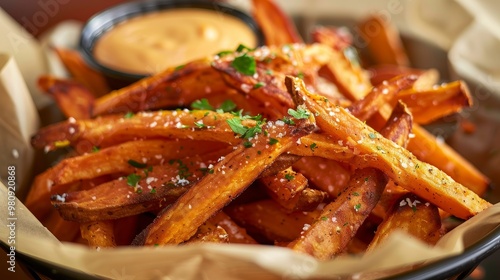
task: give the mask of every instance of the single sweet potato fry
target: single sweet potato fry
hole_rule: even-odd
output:
[[[260,178],[260,182],[265,186],[268,192],[272,197],[283,201],[287,201],[291,199],[303,191],[308,185],[308,181],[303,175],[292,170],[292,168],[288,168],[281,171],[274,175]]]
[[[352,176],[348,186],[337,198],[337,199],[324,207],[318,219],[303,232],[300,236],[290,243],[288,247],[296,251],[309,254],[321,260],[327,260],[342,252],[366,218],[375,206],[382,193],[387,182],[386,176],[378,170],[371,168],[357,170]]]
[[[110,91],[109,87],[105,79],[101,74],[89,67],[87,63],[82,58],[79,51],[70,49],[54,47],[53,48],[59,57],[66,68],[70,73],[74,79],[87,88],[93,93],[95,97],[102,96]]]
[[[220,211],[208,220],[209,221],[216,225],[222,227],[226,231],[228,238],[228,243],[247,244],[258,244],[251,236],[247,234],[246,228],[241,227],[237,224],[226,214],[222,211]]]
[[[441,218],[437,207],[410,193],[407,193],[400,196],[393,208],[384,220],[378,227],[374,238],[367,249],[367,253],[372,251],[389,237],[391,233],[397,230],[405,232],[416,238],[433,246],[442,235],[441,228]]]
[[[114,220],[106,220],[104,221],[99,221],[82,223],[80,226],[81,236],[88,241],[88,245],[93,248],[99,248],[116,247],[115,235],[114,228]]]
[[[243,226],[250,232],[265,239],[269,242],[289,242],[298,237],[303,229],[305,224],[311,224],[320,213],[319,211],[301,212],[303,211],[291,213],[282,208],[276,201],[267,199],[269,200],[261,200],[245,204],[226,207],[226,213],[239,224]]]
[[[293,43],[301,43],[302,40],[295,27],[295,26],[279,7],[271,0],[253,0],[252,3],[253,10],[252,11],[253,16],[261,28],[265,38],[266,45],[271,45],[280,46]]]
[[[328,194],[320,190],[310,188],[306,188],[289,200],[285,201],[271,195],[270,196],[283,208],[288,212],[305,211],[311,211],[315,209],[323,202],[328,198]]]
[[[348,108],[352,115],[363,121],[367,120],[377,112],[387,103],[389,103],[403,90],[411,88],[412,86],[419,77],[415,75],[408,75],[404,76],[399,76],[394,78],[387,82],[382,83],[375,87],[362,99],[355,102]]]
[[[357,30],[364,40],[367,48],[370,54],[373,64],[390,64],[404,66],[409,66],[409,61],[397,30],[389,21],[374,13],[364,20],[359,23]]]
[[[346,168],[336,161],[320,157],[304,157],[293,165],[294,168],[306,177],[311,184],[318,189],[328,193],[329,198],[334,198],[338,196],[341,191],[345,189],[351,175],[351,171]]]
[[[460,111],[461,109],[472,106],[472,97],[466,84],[462,81],[457,81],[446,84],[424,91],[409,90],[403,91],[400,94],[399,100],[403,101],[411,111],[416,123],[423,124],[427,124],[440,118]]]
[[[143,79],[123,88],[111,92],[97,99],[94,106],[93,116],[115,113],[135,112],[154,109],[183,106],[187,106],[194,101],[205,97],[212,94],[224,93],[228,88],[220,76],[219,72],[214,69],[210,66],[211,62],[208,58],[191,62],[182,67],[170,68],[156,75]]]
[[[341,93],[352,101],[361,100],[369,92],[372,87],[370,82],[368,73],[363,70],[358,63],[354,63],[345,55],[344,51],[349,45],[340,42],[345,42],[338,32],[335,32],[327,28],[318,27],[313,30],[312,37],[314,41],[329,46],[333,51],[333,57],[328,63],[321,68],[318,74],[335,84]]]
[[[77,82],[70,80],[57,78],[50,76],[43,76],[38,79],[38,86],[49,95],[54,98],[60,109],[66,117],[71,117],[75,119],[89,119],[91,116],[95,100],[94,95],[85,87]]]
[[[208,220],[200,226],[197,231],[195,235],[182,244],[206,243],[229,243],[229,236],[224,228],[216,224],[212,220]]]

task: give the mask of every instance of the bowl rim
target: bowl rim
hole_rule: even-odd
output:
[[[112,29],[115,25],[135,17],[152,12],[176,8],[194,8],[210,10],[214,10],[237,18],[244,22],[255,34],[257,41],[257,46],[264,45],[264,36],[258,24],[252,17],[242,10],[229,4],[217,1],[195,0],[150,0],[148,1],[137,1],[129,2],[113,6],[97,13],[92,16],[84,23],[79,40],[78,48],[85,62],[89,64],[92,68],[110,77],[123,80],[138,80],[150,76],[147,74],[141,74],[118,70],[100,63],[94,56],[92,52],[96,42],[103,34]]]

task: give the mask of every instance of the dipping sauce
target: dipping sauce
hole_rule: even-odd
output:
[[[135,74],[154,74],[171,67],[179,66],[193,60],[215,54],[225,50],[235,50],[240,43],[252,48],[257,46],[257,38],[251,28],[238,18],[214,10],[190,8],[180,8],[156,12],[132,18],[116,26],[101,36],[97,41],[93,50],[95,57],[99,62],[108,67]]]

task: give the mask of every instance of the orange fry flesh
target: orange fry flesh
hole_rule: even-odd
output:
[[[307,187],[308,183],[306,178],[301,174],[294,171],[290,168],[285,169],[272,176],[268,176],[260,179],[260,181],[266,188],[270,194],[280,200],[287,201],[291,199],[301,192]]]
[[[260,200],[248,203],[242,205],[230,206],[226,208],[227,213],[237,222],[242,225],[250,231],[264,238],[269,241],[290,242],[299,236],[305,224],[311,224],[319,214],[319,211],[301,212],[303,211],[290,213],[282,208],[273,200],[267,199],[265,200]]]
[[[374,60],[374,64],[390,64],[404,66],[409,65],[409,60],[404,49],[397,29],[384,18],[375,14],[373,14],[359,24],[358,29],[360,34],[363,38],[371,55],[372,60]]]
[[[472,97],[466,84],[462,81],[455,81],[432,89],[423,91],[409,90],[401,92],[399,99],[405,103],[410,109],[414,117],[416,123],[423,124],[427,124],[440,118],[457,112],[466,107],[470,107],[472,104]]]
[[[251,149],[240,146],[221,161],[214,167],[214,174],[209,174],[182,196],[170,207],[156,218],[154,222],[145,230],[144,245],[165,244],[178,244],[186,240],[193,235],[199,226],[247,188],[269,164],[273,162],[279,155],[283,153],[301,137],[311,132],[315,126],[309,122],[300,122],[297,127],[280,126],[269,127],[269,136],[259,135],[258,139],[251,139],[253,143]],[[270,146],[270,139],[279,139],[278,142],[272,141]],[[286,135],[280,138],[276,136],[280,133]]]
[[[114,230],[114,221],[107,220],[109,221],[101,221],[84,223],[80,224],[81,236],[88,241],[88,245],[93,248],[97,248],[116,247],[115,235]]]
[[[381,170],[396,183],[423,198],[433,203],[442,209],[462,219],[467,219],[492,205],[456,181],[442,171],[431,165],[419,160],[407,150],[382,137],[373,129],[354,117],[343,108],[337,106],[330,108],[320,105],[323,99],[308,92],[301,81],[292,77],[287,77],[286,82],[290,92],[297,102],[303,102],[311,112],[317,115],[317,124],[323,131],[339,139],[343,139],[349,147],[356,150],[360,155],[369,155],[375,158],[374,166]]]
[[[371,168],[358,170],[352,177],[346,190],[340,194],[338,198],[333,202],[324,207],[318,219],[299,237],[290,243],[288,247],[296,251],[309,254],[321,260],[327,260],[342,252],[373,208],[376,204],[382,193],[387,182],[387,178],[382,173],[375,169]]]
[[[387,239],[393,231],[398,230],[405,232],[418,239],[432,245],[441,237],[441,219],[438,208],[434,205],[429,203],[410,193],[407,193],[400,196],[396,201],[396,203],[384,221],[378,226],[377,231],[372,241],[367,248],[367,252],[373,251],[373,250]]]
[[[46,93],[54,98],[59,107],[66,117],[71,117],[75,119],[88,119],[91,117],[95,98],[93,94],[85,87],[74,81],[56,78],[49,76],[41,76],[38,81],[38,86]]]
[[[54,48],[54,49],[59,57],[74,79],[83,85],[87,88],[93,93],[97,96],[101,96],[109,92],[109,87],[105,79],[102,75],[91,68],[88,65],[83,59],[78,51],[76,50],[61,48]]]
[[[266,42],[266,45],[273,45],[280,46],[292,43],[300,43],[302,40],[296,31],[295,26],[279,7],[271,0],[252,0],[253,16],[261,28],[264,34]]]

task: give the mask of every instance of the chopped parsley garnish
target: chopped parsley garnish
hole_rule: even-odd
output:
[[[284,176],[286,180],[290,181],[294,179],[294,176],[290,174],[286,173],[288,174],[284,174],[286,175]]]
[[[216,54],[217,56],[222,57],[233,53],[233,51],[225,50],[227,51],[222,51]]]
[[[375,134],[376,133],[370,132],[368,135],[370,139],[376,139],[377,138]]]
[[[307,110],[301,107],[298,107],[297,110],[292,109],[288,109],[288,114],[292,116],[297,119],[307,119],[310,115],[311,113]]]
[[[324,216],[320,218],[322,219],[321,220],[325,221],[328,220],[328,217]]]
[[[127,112],[123,117],[124,119],[128,119],[133,117],[134,115],[134,113],[132,112]]]
[[[359,196],[359,193],[358,192],[354,192],[353,195],[355,196]]]
[[[189,169],[187,165],[179,159],[171,159],[173,160],[169,160],[169,164],[172,165],[175,163],[178,163],[178,174],[179,178],[183,179],[187,179],[188,177],[192,175],[189,171]]]
[[[235,58],[231,64],[232,68],[233,67],[239,72],[245,75],[249,75],[250,76],[255,74],[256,72],[256,62],[254,58],[250,56],[249,57],[246,53],[242,55]]]
[[[254,137],[257,134],[262,132],[262,124],[263,126],[265,120],[262,120],[262,117],[259,115],[254,117],[248,116],[241,116],[241,110],[238,112],[233,112],[234,118],[226,120],[226,121],[232,130],[237,134],[241,135],[241,137],[246,139]],[[253,127],[249,127],[245,126],[242,124],[242,120],[246,120],[244,119],[251,119],[256,121],[256,125]]]
[[[246,148],[248,148],[252,147],[253,144],[249,141],[245,141],[244,143],[243,141],[243,146]]]
[[[303,72],[299,72],[297,75],[298,78],[303,79],[304,77],[304,73]]]
[[[246,46],[242,44],[239,44],[239,45],[236,50],[236,52],[248,51],[252,51],[253,49]]]
[[[239,118],[234,117],[236,118],[229,119],[226,121],[234,132],[243,136],[244,135],[245,135],[249,128],[243,125],[242,126],[241,119]]]
[[[130,186],[135,187],[138,183],[141,178],[142,177],[136,174],[133,173],[127,176],[127,184]]]
[[[236,105],[233,101],[229,100],[226,100],[220,105],[219,109],[220,109],[224,112],[229,112],[233,111],[236,107]]]
[[[128,162],[127,160],[128,164],[136,168],[146,168],[147,166],[147,164],[145,164],[138,162],[134,160],[128,160]]]
[[[180,65],[174,68],[175,71],[183,69],[185,66],[185,64],[181,64],[183,65]]]
[[[153,166],[149,166],[143,170],[146,177],[148,176],[149,172],[151,172],[153,170]]]
[[[361,206],[361,204],[359,203],[355,205],[354,208],[356,212],[360,210]]]
[[[153,188],[150,190],[150,194],[155,194],[157,192],[156,189],[157,188]]]
[[[270,138],[268,143],[269,145],[273,145],[279,142],[280,141],[274,138]]]
[[[265,83],[263,82],[259,82],[257,83],[252,87],[255,89],[261,88],[261,87],[265,86]]]
[[[201,128],[203,128],[208,127],[206,125],[201,122],[196,122],[194,123],[196,127]]]
[[[208,100],[206,98],[202,98],[204,99],[194,101],[191,105],[192,110],[193,109],[204,110],[214,110],[213,106],[209,104]]]
[[[273,71],[271,69],[267,69],[265,72],[266,74],[271,75],[273,74]]]
[[[100,147],[97,146],[93,146],[91,150],[92,152],[96,152],[100,151]]]
[[[287,117],[285,117],[281,120],[286,124],[291,125],[295,125],[295,122],[291,119]]]
[[[316,143],[312,143],[310,146],[310,148],[313,152],[316,147],[317,149],[317,144]]]

